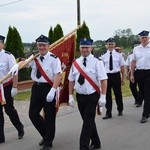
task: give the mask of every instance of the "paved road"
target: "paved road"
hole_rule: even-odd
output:
[[[98,116],[96,117],[96,121],[98,129],[102,144],[102,150],[150,150],[150,121],[142,125],[140,122],[142,112],[142,108],[136,108],[133,104],[133,100],[130,96],[129,98],[124,98],[124,107],[125,107],[123,116],[117,116],[116,105],[114,102],[113,111],[113,118],[108,120],[102,120],[102,118]],[[57,117],[57,125],[56,136],[53,145],[53,150],[78,150],[78,146],[79,138],[82,122],[77,107],[73,108],[73,109],[69,107],[65,106],[66,107],[61,107]],[[41,139],[41,138],[33,126],[28,118],[28,108],[29,102],[16,102],[15,105],[18,110],[21,119],[25,126],[25,130],[26,134],[22,140],[17,140],[17,132],[9,121],[8,117],[5,115],[5,125],[6,143],[0,145],[0,150],[40,150],[38,143]]]

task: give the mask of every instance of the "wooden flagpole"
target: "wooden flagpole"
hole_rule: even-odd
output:
[[[66,39],[64,38],[66,38],[78,30],[81,26],[78,26],[78,27],[69,33],[58,40],[52,44],[50,45],[49,50],[50,50],[62,41]],[[26,60],[24,63],[19,66],[19,70],[23,68],[27,65],[37,57],[39,56],[39,53],[36,54],[31,56],[27,59]],[[7,79],[12,76],[10,75],[12,74],[9,74],[5,75],[1,80],[0,78],[0,83],[2,83]]]
[[[63,42],[67,37],[72,35],[74,33],[80,28],[81,28],[81,25],[78,25],[80,26],[76,26],[78,27],[76,28],[69,33],[58,40],[52,44],[50,45],[49,50],[49,51],[53,48],[57,46],[58,44]],[[34,55],[32,55],[21,64],[20,65],[18,70],[20,70],[26,66],[37,57],[39,56],[39,53],[38,53]],[[7,79],[13,75],[10,74],[5,75],[3,78],[0,79],[0,84],[4,84],[2,83]],[[1,104],[2,106],[2,103]]]

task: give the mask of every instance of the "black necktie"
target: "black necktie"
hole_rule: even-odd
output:
[[[113,63],[112,52],[110,52],[110,53],[109,66],[110,71],[113,70]]]
[[[38,79],[42,76],[41,75],[39,68],[37,68],[36,76]],[[44,57],[42,56],[40,56],[41,63],[43,61]]]
[[[78,80],[78,81],[80,85],[84,84],[84,78],[80,73]],[[86,60],[88,59],[84,58],[83,60],[83,64],[86,68]]]

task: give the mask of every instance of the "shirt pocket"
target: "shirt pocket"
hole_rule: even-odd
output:
[[[0,70],[6,70],[7,69],[6,65],[8,64],[5,63],[0,63]]]
[[[85,68],[85,73],[86,73],[91,76],[92,75],[93,77],[96,73],[96,70],[95,69]]]
[[[47,77],[53,77],[54,75],[52,69],[52,67],[48,66],[46,67],[44,67],[44,71],[46,74],[47,75],[49,76]]]

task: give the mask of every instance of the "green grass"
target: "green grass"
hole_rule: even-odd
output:
[[[21,101],[25,100],[29,100],[31,95],[31,91],[25,91],[27,92],[22,92],[17,94],[14,98],[16,100]]]
[[[122,87],[122,91],[123,97],[131,96],[132,94],[130,90],[129,83],[129,81],[127,80],[125,80],[125,83]]]
[[[29,100],[31,95],[31,91],[25,91],[27,92],[22,92],[17,94],[14,99],[19,101],[28,100]],[[129,82],[130,81],[126,80],[124,85],[122,87],[122,91],[123,97],[131,96],[131,92],[129,86]],[[114,93],[113,95],[113,100],[114,98]]]

